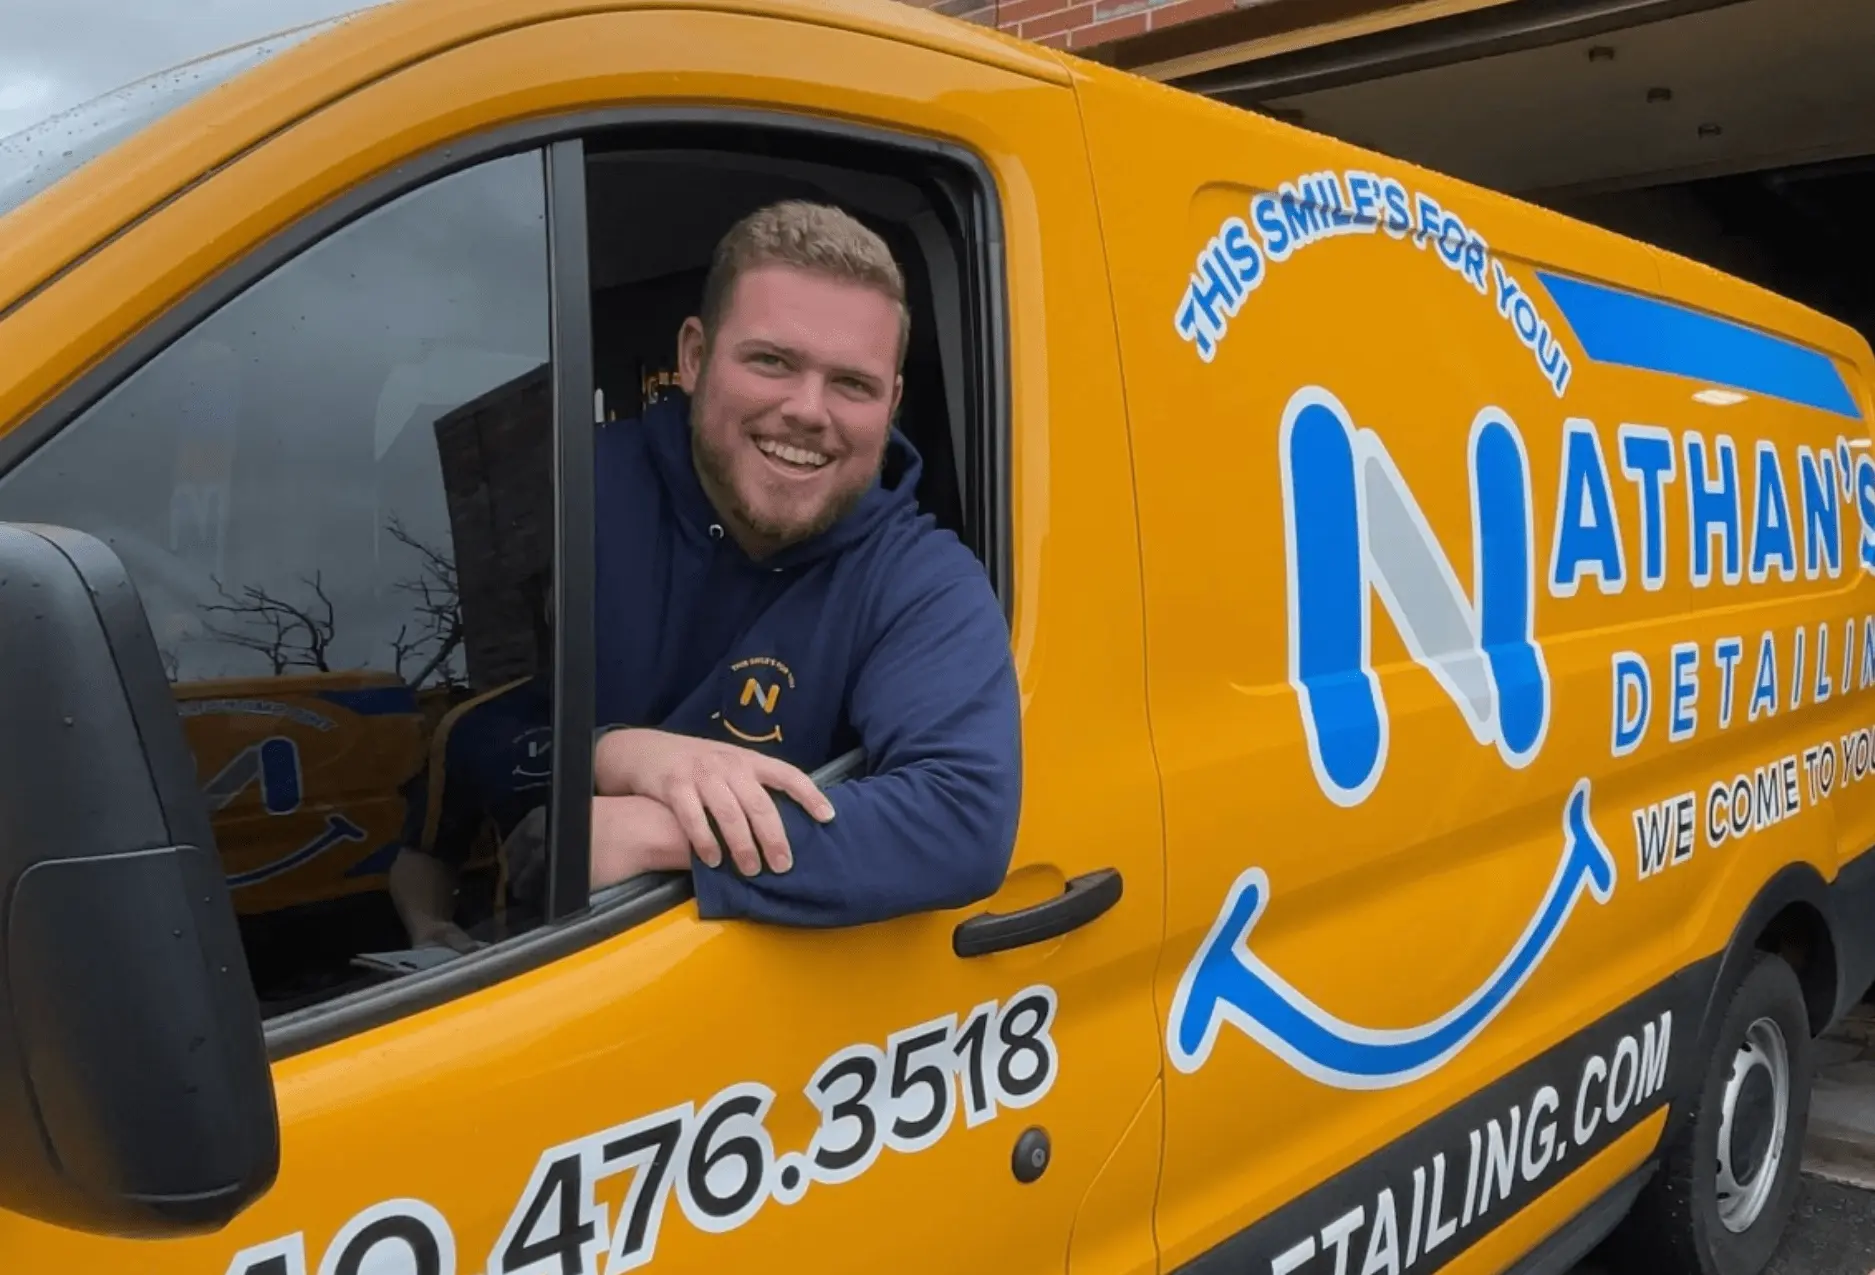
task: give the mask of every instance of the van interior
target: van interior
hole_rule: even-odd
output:
[[[601,420],[628,420],[675,385],[677,337],[685,318],[697,313],[714,246],[739,218],[774,201],[803,199],[837,204],[884,237],[904,271],[911,322],[898,424],[923,459],[919,505],[988,560],[994,533],[993,501],[988,500],[986,431],[974,424],[986,414],[987,281],[973,250],[983,238],[968,178],[917,156],[838,139],[724,129],[660,137],[629,131],[589,142],[587,172],[594,367]]]

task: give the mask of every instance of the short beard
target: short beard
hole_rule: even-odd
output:
[[[707,380],[700,375],[692,401],[691,449],[693,460],[710,494],[724,504],[723,514],[769,552],[775,552],[812,539],[826,532],[855,509],[883,470],[884,457],[867,481],[836,497],[809,523],[780,523],[764,519],[738,497],[727,458],[705,443],[703,431],[696,427],[695,419],[705,411],[707,403]]]

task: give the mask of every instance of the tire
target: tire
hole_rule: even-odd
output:
[[[1659,1169],[1610,1241],[1608,1257],[1620,1270],[1638,1275],[1760,1275],[1783,1237],[1799,1190],[1802,1148],[1809,1107],[1814,1050],[1802,988],[1792,967],[1776,956],[1758,953],[1727,1003],[1713,1056],[1705,1062],[1691,1117],[1662,1152]],[[1732,1151],[1731,1191],[1721,1199],[1720,1138],[1724,1134]],[[1776,1102],[1775,1056],[1781,1048],[1784,1062],[1783,1102]]]

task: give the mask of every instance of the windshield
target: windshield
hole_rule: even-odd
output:
[[[188,101],[353,14],[386,0],[5,0],[0,5],[0,216]]]

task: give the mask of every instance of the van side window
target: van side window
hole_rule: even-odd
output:
[[[716,123],[621,127],[584,138],[593,371],[602,416],[595,440],[595,718],[618,731],[597,746],[593,884],[599,888],[668,867],[688,847],[699,915],[814,927],[863,923],[987,899],[1005,878],[1020,801],[1019,697],[1012,665],[997,483],[994,296],[985,184],[968,160],[883,137]],[[851,765],[838,801],[789,786]],[[757,841],[777,852],[763,875]]]
[[[370,212],[273,270],[168,346],[0,478],[0,519],[62,524],[103,538],[121,557],[141,592],[191,742],[264,1010],[276,1016],[396,975],[359,957],[413,947],[388,885],[401,850],[413,846],[451,871],[417,879],[413,888],[448,891],[452,925],[438,945],[499,941],[537,922],[511,906],[510,868],[531,838],[537,872],[550,771],[554,503],[548,249],[543,155],[537,150],[491,160],[433,182]]]
[[[678,333],[686,318],[698,313],[713,251],[739,218],[782,200],[804,200],[831,205],[852,215],[884,240],[904,276],[911,334],[903,365],[904,396],[894,422],[922,459],[917,504],[982,559],[1001,593],[1007,589],[997,499],[1003,466],[993,452],[994,422],[985,404],[993,378],[989,297],[1001,291],[990,277],[970,223],[971,205],[980,197],[974,173],[892,145],[745,127],[700,127],[649,136],[628,128],[586,138],[594,374],[604,422],[632,421],[677,391]]]

